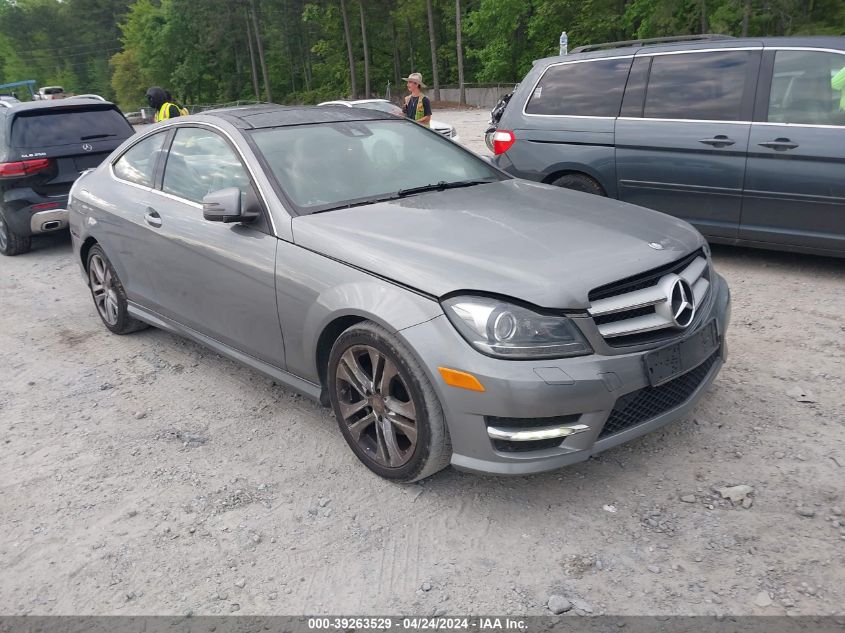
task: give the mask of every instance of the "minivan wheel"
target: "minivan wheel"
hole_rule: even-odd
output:
[[[0,254],[8,256],[14,256],[28,252],[31,248],[31,237],[20,235],[12,230],[7,223],[3,214],[2,210],[0,210]]]
[[[432,386],[419,363],[398,338],[376,324],[364,322],[347,329],[336,341],[331,351],[328,369],[328,384],[331,403],[342,434],[358,458],[375,473],[385,478],[401,482],[417,481],[434,474],[448,465],[451,457],[451,445],[441,406]]]
[[[595,180],[587,175],[574,173],[576,174],[566,174],[560,177],[551,183],[556,186],[592,194],[602,196],[606,196],[605,192],[599,183]]]
[[[88,254],[87,267],[89,279],[89,285],[97,311],[106,327],[115,334],[126,334],[146,328],[146,324],[131,317],[128,313],[128,304],[125,291],[112,265],[99,245],[93,245]]]

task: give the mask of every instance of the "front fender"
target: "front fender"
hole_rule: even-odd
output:
[[[317,349],[321,334],[340,319],[365,319],[380,325],[389,331],[396,332],[443,315],[442,309],[435,299],[314,252],[280,240],[276,263],[276,282],[279,316],[285,343],[287,371],[319,384],[319,371],[317,365]]]

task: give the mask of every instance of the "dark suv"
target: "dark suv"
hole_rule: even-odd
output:
[[[135,132],[114,104],[86,99],[71,99],[0,105],[0,254],[17,255],[30,250],[32,235],[62,230],[68,227],[66,208],[68,192],[80,173],[101,163],[113,150]]]
[[[493,142],[497,166],[516,176],[608,196],[671,214],[691,222],[712,241],[845,257],[845,37],[733,39],[723,35],[679,41],[626,42],[575,49],[572,54],[538,61],[517,89],[500,120]]]

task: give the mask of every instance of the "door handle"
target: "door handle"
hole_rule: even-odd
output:
[[[146,222],[151,226],[157,228],[162,227],[162,220],[160,216],[156,210],[148,206],[147,211],[144,217]]]
[[[733,140],[724,135],[718,135],[714,137],[706,139],[699,139],[698,142],[710,145],[717,148],[725,147],[730,146],[736,144]]]
[[[763,142],[758,144],[759,146],[764,147],[778,151],[790,150],[799,147],[799,144],[793,142],[787,138],[778,138],[773,141]]]

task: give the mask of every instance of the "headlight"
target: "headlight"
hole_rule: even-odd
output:
[[[442,302],[446,314],[454,326],[468,342],[481,352],[495,357],[513,359],[532,359],[559,358],[589,354],[592,350],[572,321],[566,316],[541,314],[527,308],[501,300],[483,297],[460,296],[448,299]]]

